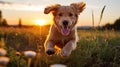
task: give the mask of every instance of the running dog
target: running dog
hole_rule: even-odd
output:
[[[53,17],[53,21],[54,21],[53,25],[51,26],[49,34],[46,40],[44,45],[45,49],[45,52],[49,55],[51,55],[55,53],[55,46],[59,47],[61,49],[61,53],[60,54],[65,57],[70,55],[72,51],[76,48],[77,44],[76,44],[78,39],[76,38],[78,38],[77,35],[77,31],[76,26],[75,26],[78,20],[78,16],[85,8],[86,4],[84,2],[81,2],[77,3],[73,3],[69,5],[71,6],[62,6],[59,4],[52,5],[47,7],[44,9],[44,13],[47,14],[52,13]]]

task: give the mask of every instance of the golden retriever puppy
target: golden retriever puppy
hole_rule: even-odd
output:
[[[77,44],[76,45],[77,41],[77,33],[75,25],[76,25],[78,19],[78,15],[84,10],[86,4],[82,2],[78,3],[73,3],[69,5],[71,6],[62,6],[59,4],[49,6],[45,8],[44,12],[45,14],[49,14],[51,12],[53,15],[53,21],[54,21],[53,25],[52,25],[48,36],[46,40],[44,45],[45,49],[45,52],[49,55],[51,55],[55,53],[55,49],[54,47],[56,46],[60,48],[61,50],[61,55],[65,57],[70,55],[72,51],[76,48]]]

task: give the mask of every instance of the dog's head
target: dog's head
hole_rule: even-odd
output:
[[[63,34],[61,35],[68,35],[72,29],[73,29],[76,24],[78,19],[78,15],[84,10],[86,4],[82,2],[78,3],[73,3],[69,6],[62,6],[58,4],[46,7],[44,11],[45,14],[47,14],[51,12],[52,12],[52,13],[54,17],[54,23],[59,31]]]

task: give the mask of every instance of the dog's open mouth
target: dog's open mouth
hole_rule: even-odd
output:
[[[68,35],[70,32],[70,28],[67,26],[62,26],[62,29],[61,30],[63,35]]]

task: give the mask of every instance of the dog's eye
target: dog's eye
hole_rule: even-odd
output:
[[[72,17],[74,15],[71,13],[69,13],[69,16]]]
[[[63,14],[61,13],[59,13],[58,16],[63,16]]]

